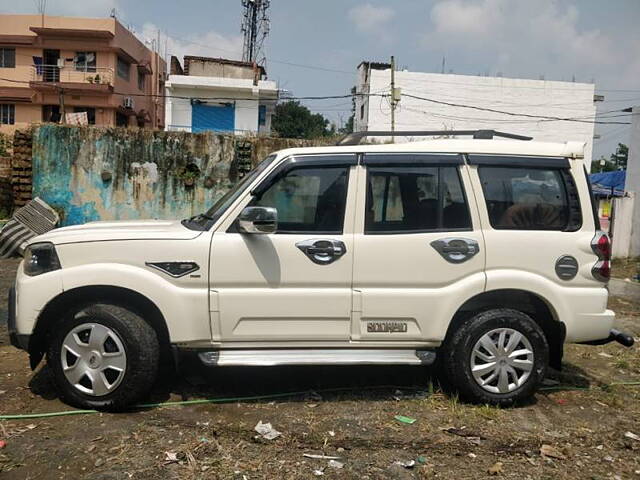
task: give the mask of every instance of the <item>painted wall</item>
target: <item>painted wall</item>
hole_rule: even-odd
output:
[[[407,94],[434,99],[450,103],[472,105],[484,108],[542,116],[567,117],[594,120],[596,109],[593,101],[595,84],[478,76],[397,71],[395,75],[396,86],[402,89],[402,98],[396,111],[396,130],[448,130],[491,129],[530,136],[539,141],[563,142],[568,141],[586,142],[585,162],[589,168],[591,162],[594,130],[593,123],[553,121],[543,122],[533,119],[433,103],[407,97]],[[390,106],[387,98],[377,97],[358,97],[356,101],[356,130],[390,130]],[[391,70],[371,69],[367,76],[364,64],[358,73],[359,77],[358,92],[389,93]],[[364,104],[364,119],[359,115]]]
[[[630,256],[640,256],[640,199],[640,160],[640,105],[632,108],[631,140],[629,147],[629,154],[625,185],[625,190],[634,194],[634,201],[633,214],[631,221],[630,232]]]
[[[33,196],[40,197],[61,213],[63,225],[81,224],[89,221],[148,218],[168,219],[183,218],[205,211],[238,180],[238,171],[243,161],[236,153],[236,143],[251,143],[250,164],[255,164],[271,152],[290,147],[312,145],[311,141],[263,137],[247,139],[209,133],[165,132],[111,128],[82,127],[43,125],[33,131]],[[183,169],[190,164],[197,166],[199,173],[193,186],[186,185]]]

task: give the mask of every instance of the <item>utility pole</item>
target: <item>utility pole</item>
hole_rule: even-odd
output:
[[[260,65],[264,65],[266,60],[263,49],[264,42],[270,30],[270,22],[268,14],[268,10],[270,6],[270,0],[242,0],[243,14],[243,19],[241,29],[244,37],[243,44],[243,61]]]
[[[391,104],[390,102],[391,110],[391,131],[395,133],[395,109],[396,105],[395,100],[395,58],[392,54],[391,59]],[[392,143],[395,143],[395,136],[391,136]]]

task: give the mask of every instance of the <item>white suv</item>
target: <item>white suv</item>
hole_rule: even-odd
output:
[[[447,381],[467,400],[505,405],[534,394],[549,365],[559,368],[565,342],[594,344],[615,340],[629,346],[634,338],[612,329],[615,314],[606,308],[610,250],[608,237],[600,232],[582,159],[583,144],[491,139],[497,132],[479,131],[469,140],[432,140],[380,145],[357,145],[362,133],[335,147],[288,149],[270,155],[205,213],[182,221],[139,221],[99,222],[57,229],[31,241],[10,296],[9,330],[13,344],[28,351],[34,369],[45,354],[62,398],[72,405],[115,410],[143,399],[155,381],[161,356],[193,351],[208,366],[251,365],[383,364],[428,365],[437,360]]]

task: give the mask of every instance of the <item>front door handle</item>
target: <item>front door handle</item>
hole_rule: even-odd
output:
[[[338,259],[346,253],[346,246],[342,241],[331,239],[311,239],[299,242],[295,244],[297,248],[301,250],[310,260],[319,265],[326,265],[331,263]]]
[[[447,238],[439,239],[432,242],[430,244],[444,259],[451,263],[461,263],[475,256],[479,251],[479,245],[476,240],[472,239],[457,237],[449,237]]]

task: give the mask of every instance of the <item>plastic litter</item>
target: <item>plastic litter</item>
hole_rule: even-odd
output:
[[[321,454],[308,454],[306,453],[302,455],[307,458],[316,459],[317,459],[338,460],[342,458],[338,456],[329,456]]]
[[[416,419],[409,417],[401,415],[396,415],[394,418],[398,421],[402,423],[408,424],[412,424],[416,422]]]
[[[270,423],[263,423],[260,420],[257,425],[253,429],[264,438],[268,440],[273,440],[278,437],[281,436],[281,432],[274,429]]]
[[[7,444],[6,441],[2,440],[0,440],[0,449],[1,449],[5,448]]]
[[[414,460],[410,460],[408,461],[399,461],[393,462],[397,465],[399,465],[407,469],[411,469],[412,468],[416,465],[416,461]]]
[[[555,447],[551,446],[552,445],[543,444],[540,449],[540,454],[545,457],[547,457],[559,459],[566,459],[566,457],[560,450]]]
[[[624,435],[625,438],[634,439],[632,440],[640,441],[640,436],[637,435],[629,431],[627,431]]]
[[[344,466],[344,464],[335,460],[331,459],[333,460],[329,460],[328,465],[329,467],[338,469],[342,469]]]

